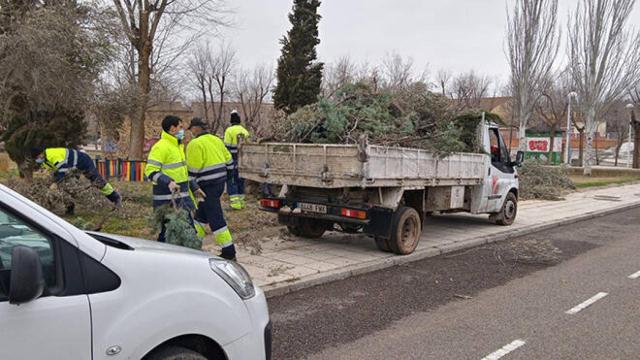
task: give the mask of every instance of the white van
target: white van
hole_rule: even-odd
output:
[[[83,359],[269,359],[271,351],[271,328],[265,296],[240,265],[201,252],[155,242],[98,233],[86,233],[6,187],[0,185],[0,359]]]

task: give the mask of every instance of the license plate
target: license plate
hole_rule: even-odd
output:
[[[327,210],[327,206],[325,205],[306,203],[299,203],[300,208],[303,212],[312,213],[326,214],[328,212]]]

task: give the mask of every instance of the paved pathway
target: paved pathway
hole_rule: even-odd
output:
[[[509,227],[498,226],[488,221],[488,216],[461,214],[431,217],[427,219],[420,243],[413,255],[399,256],[378,251],[372,239],[363,235],[348,235],[340,233],[328,233],[320,239],[312,240],[293,237],[283,242],[281,235],[260,240],[261,251],[253,256],[249,250],[240,249],[239,260],[252,276],[256,284],[263,288],[268,296],[275,296],[299,289],[433,256],[472,247],[485,243],[499,241],[565,224],[612,213],[622,209],[640,206],[640,184],[576,192],[568,195],[564,201],[524,201],[520,203],[518,218],[515,224]]]

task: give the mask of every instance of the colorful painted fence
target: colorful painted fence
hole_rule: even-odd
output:
[[[143,161],[134,161],[119,159],[108,160],[96,159],[95,161],[98,172],[105,178],[115,178],[122,181],[141,182],[146,180],[144,176],[145,162]]]

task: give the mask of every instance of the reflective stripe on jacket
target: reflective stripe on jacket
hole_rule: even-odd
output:
[[[153,204],[154,208],[171,203],[172,195],[168,186],[171,181],[176,182],[180,187],[180,192],[174,196],[181,207],[193,209],[194,205],[190,195],[190,188],[194,191],[199,188],[195,182],[190,183],[189,179],[184,150],[184,145],[179,142],[177,138],[165,132],[163,132],[159,141],[154,144],[150,151],[145,169],[145,176],[153,182]]]
[[[225,130],[224,142],[227,148],[232,155],[236,154],[238,151],[238,137],[241,135],[247,140],[250,136],[249,132],[241,125],[232,125]]]
[[[42,166],[48,169],[54,171],[54,181],[60,181],[69,172],[78,168],[78,151],[76,150],[64,148],[47,148],[45,151],[45,161]]]
[[[233,161],[231,155],[220,138],[210,134],[202,134],[190,141],[187,147],[187,164],[190,178],[196,181],[199,186],[204,186],[219,183],[226,181],[227,175],[227,171],[233,170]]]

